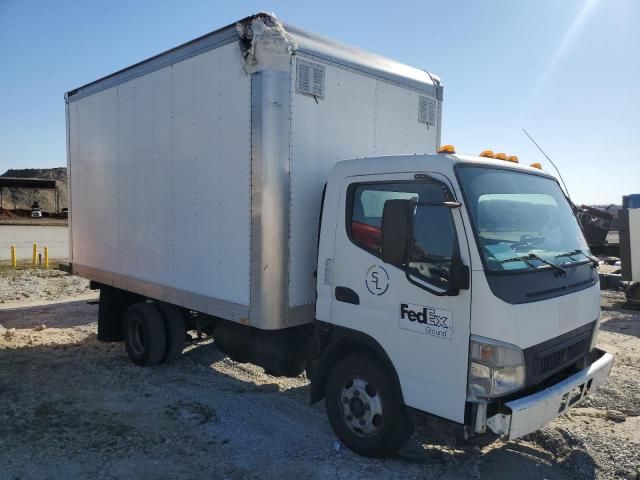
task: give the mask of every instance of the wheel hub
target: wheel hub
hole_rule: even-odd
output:
[[[349,402],[349,408],[354,416],[357,418],[361,418],[364,415],[365,411],[365,404],[358,398],[353,397]]]
[[[355,378],[344,385],[341,394],[341,404],[344,421],[353,432],[361,436],[371,436],[377,434],[382,427],[383,419],[382,401],[375,387],[363,379],[359,378]]]

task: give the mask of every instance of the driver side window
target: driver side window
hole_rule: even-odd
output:
[[[412,244],[408,250],[407,272],[418,281],[426,282],[440,288],[447,289],[449,285],[451,265],[455,247],[455,233],[450,209],[445,207],[420,205],[421,202],[441,202],[454,200],[448,189],[442,182],[431,179],[425,181],[414,181],[387,183],[355,184],[350,187],[348,198],[347,232],[349,237],[353,243],[374,255],[380,257],[381,229],[383,211],[385,202],[392,199],[404,199],[416,202],[413,212],[413,231],[411,232]]]
[[[414,199],[418,196],[414,193],[402,191],[401,185],[395,184],[380,184],[358,185],[353,192],[351,208],[351,221],[349,227],[350,237],[354,243],[375,255],[380,256],[382,214],[385,202],[392,199]]]

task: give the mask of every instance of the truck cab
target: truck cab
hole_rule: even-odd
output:
[[[392,425],[426,424],[447,423],[465,438],[490,432],[510,439],[531,433],[595,391],[609,374],[614,357],[595,348],[600,312],[600,296],[597,270],[568,199],[555,179],[538,168],[500,159],[455,154],[452,149],[436,155],[391,156],[344,161],[335,166],[327,182],[319,239],[316,317],[335,338],[357,337],[372,349],[355,354],[323,379],[322,368],[315,372],[316,384],[323,384],[331,424],[342,441],[365,455],[396,441],[406,441],[399,432],[390,431]],[[390,385],[376,385],[377,370],[384,370]],[[402,403],[402,411],[393,404]]]

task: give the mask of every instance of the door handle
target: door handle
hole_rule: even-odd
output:
[[[335,298],[339,301],[356,305],[359,305],[360,303],[359,297],[357,293],[351,289],[346,287],[339,286],[335,288]]]

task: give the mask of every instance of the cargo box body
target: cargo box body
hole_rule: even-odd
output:
[[[439,144],[442,95],[440,82],[429,73],[283,25],[273,16],[260,13],[68,93],[67,98],[67,134],[70,187],[71,260],[73,272],[95,281],[261,329],[280,329],[313,321],[318,227],[323,186],[333,165],[343,159],[388,154],[433,152]]]

